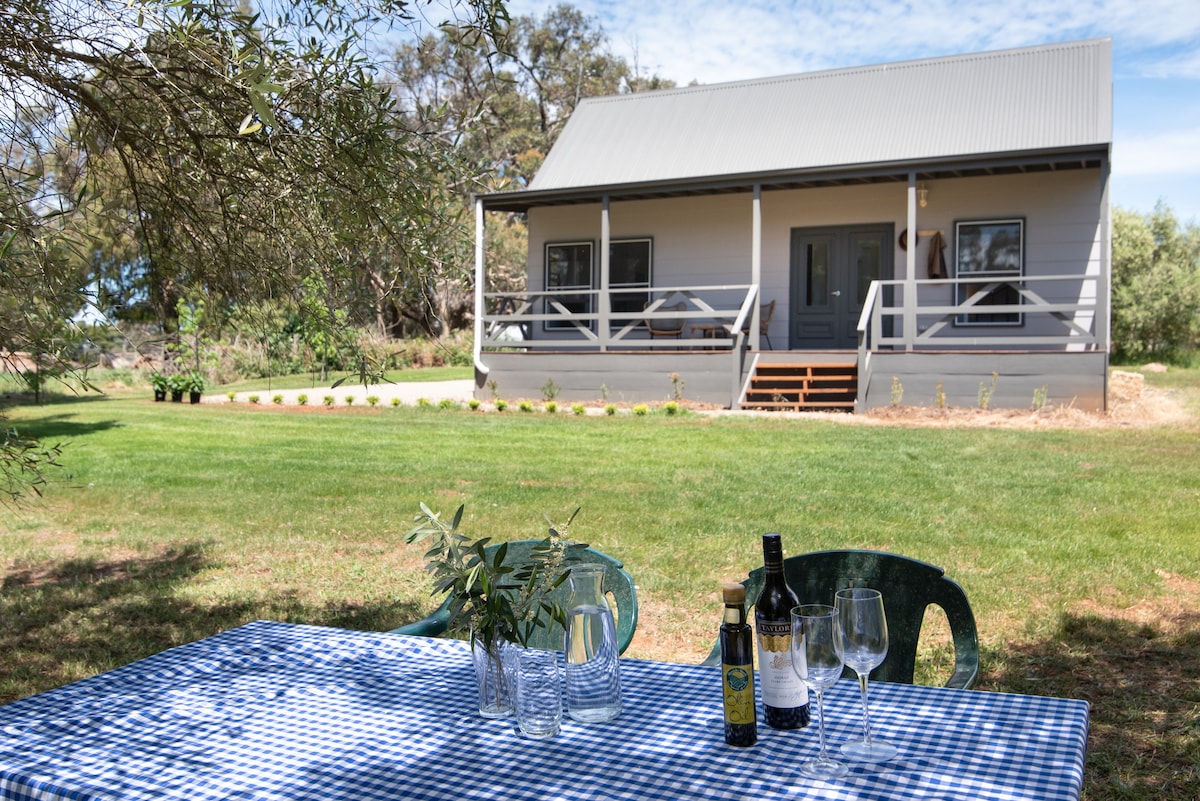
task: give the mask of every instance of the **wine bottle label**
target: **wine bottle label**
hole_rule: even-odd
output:
[[[793,708],[808,705],[808,691],[800,677],[792,668],[791,621],[776,622],[759,620],[757,638],[761,692],[764,705],[779,708]]]
[[[733,724],[752,724],[756,722],[755,700],[753,678],[753,665],[734,665],[722,664],[722,671],[724,698],[724,712],[726,722]]]

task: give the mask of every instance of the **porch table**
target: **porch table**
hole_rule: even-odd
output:
[[[851,763],[850,775],[832,782],[808,781],[797,767],[818,750],[815,724],[802,731],[776,731],[760,725],[760,742],[749,750],[729,747],[723,741],[719,668],[628,659],[621,660],[624,712],[609,724],[583,725],[565,719],[559,736],[538,742],[523,738],[512,720],[484,720],[475,711],[475,683],[467,645],[458,641],[257,621],[153,656],[109,672],[0,707],[0,799],[288,799],[571,799],[900,799],[979,800],[1077,799],[1081,789],[1089,707],[1082,701],[879,683],[872,684],[872,718],[877,735],[899,746],[901,756],[884,764]],[[854,736],[861,725],[857,683],[842,680],[826,696],[827,730],[833,746]]]

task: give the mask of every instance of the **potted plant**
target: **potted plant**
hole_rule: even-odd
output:
[[[199,403],[203,392],[205,388],[205,380],[199,371],[194,370],[185,374],[181,374],[181,384],[183,388],[189,395],[190,403],[195,404]]]
[[[167,376],[158,372],[153,372],[150,379],[154,394],[154,400],[157,402],[165,401],[167,393],[170,387],[170,382]]]
[[[404,537],[407,543],[429,541],[429,548],[425,555],[426,569],[433,577],[433,596],[445,595],[450,633],[469,638],[478,687],[480,713],[487,717],[502,717],[513,713],[512,678],[505,664],[505,653],[513,644],[525,646],[536,629],[547,627],[553,621],[567,628],[566,610],[548,595],[566,579],[573,552],[588,546],[568,540],[566,532],[578,509],[562,527],[551,522],[547,538],[532,551],[533,559],[515,564],[506,563],[507,543],[488,550],[489,538],[472,538],[459,531],[464,509],[461,505],[448,524],[422,503],[413,529]]]
[[[185,392],[184,378],[182,374],[176,373],[168,377],[168,388],[171,395],[171,401],[177,403],[182,402],[183,393]]]

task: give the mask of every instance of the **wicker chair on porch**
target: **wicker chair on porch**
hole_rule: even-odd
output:
[[[669,318],[661,319],[645,319],[644,323],[647,331],[652,338],[681,338],[685,323],[683,318],[673,319]],[[683,312],[686,308],[686,302],[681,300],[673,304],[660,306],[656,311],[663,312]],[[644,308],[650,306],[653,302],[648,302]]]
[[[759,327],[760,335],[766,339],[768,348],[773,350],[773,346],[770,340],[768,332],[770,322],[773,316],[776,304],[775,299],[766,304],[763,304],[760,308],[760,323]],[[750,329],[749,320],[746,325],[742,328],[742,333],[748,337]]]

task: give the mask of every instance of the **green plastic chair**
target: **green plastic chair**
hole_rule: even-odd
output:
[[[570,559],[567,564],[596,563],[606,567],[602,588],[614,611],[619,652],[623,653],[632,641],[637,626],[638,608],[635,585],[632,576],[625,570],[622,561],[589,547],[578,551],[578,558]],[[439,636],[449,628],[448,601],[424,619],[393,629],[392,633],[426,636]],[[552,622],[548,627],[537,629],[529,645],[540,650],[563,650],[565,633],[560,625]],[[523,540],[510,542],[504,564],[518,564],[531,559],[532,549],[545,540]],[[551,597],[566,608],[569,602],[571,593],[569,581],[565,581],[551,592]],[[491,559],[501,543],[485,546],[485,552]]]
[[[852,586],[865,586],[880,590],[883,595],[889,634],[889,650],[885,661],[871,673],[871,679],[911,684],[913,680],[919,634],[927,605],[934,604],[944,609],[950,626],[955,652],[955,669],[945,686],[966,689],[974,685],[979,673],[979,646],[975,620],[966,595],[960,585],[945,576],[942,568],[907,557],[883,552],[860,550],[836,550],[802,554],[786,558],[783,566],[788,583],[802,603],[833,603],[836,590]],[[744,581],[748,603],[752,604],[762,590],[765,569],[759,566]],[[703,664],[720,664],[719,647],[715,647]],[[845,675],[852,678],[854,673],[847,668]]]

